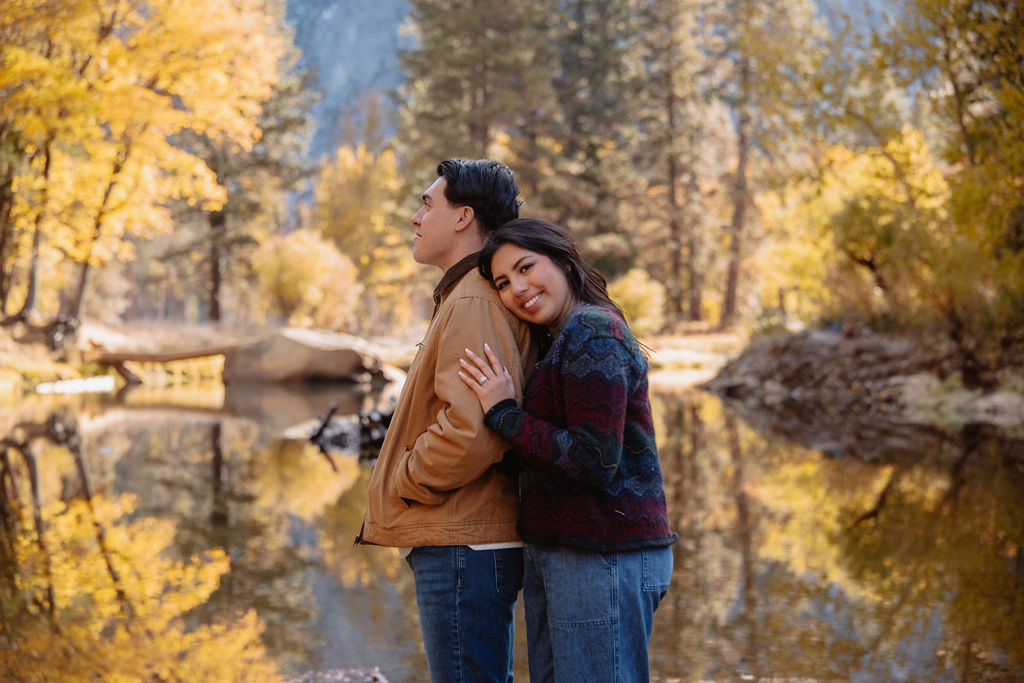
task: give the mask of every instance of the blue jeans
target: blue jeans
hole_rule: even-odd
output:
[[[530,682],[589,683],[649,681],[648,645],[652,632],[654,611],[667,591],[672,573],[673,559],[670,547],[607,553],[525,545],[524,593]]]
[[[406,558],[414,573],[417,601],[424,644],[432,683],[459,683],[481,681],[508,683],[513,679],[514,604],[522,585],[523,559],[522,549],[473,550],[465,546],[429,546],[414,548]]]

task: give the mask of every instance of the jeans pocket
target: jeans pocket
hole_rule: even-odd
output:
[[[643,568],[643,591],[664,595],[667,591],[670,584],[673,568],[673,559],[671,547],[644,549],[641,552]]]
[[[596,629],[615,624],[617,619],[617,582],[621,568],[619,554],[555,547],[542,549],[532,545],[529,551],[532,555],[531,570],[536,566],[539,574],[535,582],[544,601],[547,622],[551,629],[562,631],[577,629]],[[525,596],[528,606],[532,596],[528,591]]]
[[[496,587],[497,594],[506,600],[514,601],[522,588],[523,583],[524,567],[523,552],[521,548],[509,548],[507,549],[493,550]]]

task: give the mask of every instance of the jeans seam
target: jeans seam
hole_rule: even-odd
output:
[[[610,562],[611,574],[611,596],[612,600],[611,604],[613,608],[611,612],[612,620],[612,624],[613,642],[610,644],[612,648],[612,664],[613,680],[618,681],[622,680],[620,673],[620,656],[619,649],[621,621],[618,606],[618,584],[620,567],[617,561]]]
[[[455,630],[456,656],[458,677],[460,682],[466,680],[464,668],[464,659],[462,650],[463,642],[461,626],[462,617],[461,610],[463,603],[463,580],[465,569],[467,547],[456,547],[457,569],[457,577],[455,611]]]

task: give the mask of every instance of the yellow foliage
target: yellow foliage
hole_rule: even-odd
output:
[[[611,298],[621,307],[634,334],[638,336],[653,335],[660,330],[664,322],[665,288],[661,283],[651,278],[645,270],[634,268],[610,284],[608,288]]]
[[[15,180],[15,204],[11,214],[16,233],[31,234],[38,224],[47,238],[43,248],[58,250],[71,260],[99,265],[111,259],[129,259],[134,255],[125,237],[148,237],[173,228],[167,204],[179,199],[211,209],[220,207],[226,198],[213,173],[195,154],[176,146],[174,136],[187,129],[247,150],[261,137],[257,123],[262,101],[269,97],[285,47],[263,0],[149,0],[143,3],[126,0],[44,2],[40,0],[6,0],[0,30],[0,120],[7,121],[29,163]]]
[[[420,286],[417,267],[411,256],[411,230],[405,230],[409,220],[399,212],[403,188],[395,154],[390,149],[375,155],[362,144],[354,148],[345,146],[338,149],[336,157],[322,165],[315,193],[314,226],[356,264],[359,282],[363,287],[358,314],[359,327],[364,330],[405,329],[411,323],[414,312],[412,291]]]
[[[947,212],[951,190],[921,133],[909,127],[886,144],[859,152],[837,145],[823,151],[814,176],[792,184],[779,192],[762,194],[757,200],[772,238],[757,256],[759,277],[758,291],[763,308],[778,307],[781,294],[789,313],[806,320],[856,311],[859,315],[911,313],[912,301],[920,302],[941,278],[941,263],[953,245]]]
[[[333,454],[332,459],[339,471],[334,471],[315,446],[306,441],[280,441],[269,455],[268,466],[262,472],[256,487],[258,491],[257,504],[260,508],[271,510],[277,515],[283,516],[292,515],[306,521],[315,520],[323,514],[324,508],[338,500],[358,479],[360,470],[356,457]]]
[[[99,671],[110,681],[183,680],[224,681],[280,681],[275,664],[267,659],[260,638],[264,625],[253,611],[239,616],[225,615],[217,623],[189,629],[184,618],[190,609],[205,603],[231,565],[224,551],[216,547],[182,562],[168,552],[175,533],[170,521],[147,518],[128,521],[136,506],[131,495],[112,500],[97,495],[90,501],[56,502],[41,509],[44,531],[39,538],[29,516],[22,517],[13,540],[16,559],[16,580],[29,614],[19,619],[11,634],[17,651],[0,651],[0,669],[22,681],[88,681]]]
[[[282,317],[289,325],[337,330],[345,329],[352,321],[362,286],[356,282],[356,269],[351,260],[313,230],[304,229],[273,237],[261,246],[254,259],[256,269],[260,276],[260,283],[273,307],[271,312]]]

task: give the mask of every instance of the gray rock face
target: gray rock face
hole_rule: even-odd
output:
[[[343,132],[343,122],[347,111],[354,111],[360,96],[375,91],[381,94],[384,107],[390,109],[389,91],[402,83],[402,74],[398,66],[398,52],[409,44],[409,38],[399,33],[409,9],[407,0],[287,0],[287,21],[295,29],[295,43],[303,51],[302,64],[317,71],[322,98],[313,109],[316,127],[309,154],[314,161],[324,155],[333,156]]]
[[[225,385],[244,382],[288,382],[333,381],[365,382],[374,380],[387,381],[392,379],[393,369],[386,366],[365,340],[347,335],[318,330],[284,328],[261,340],[238,348],[225,354],[223,377]]]

